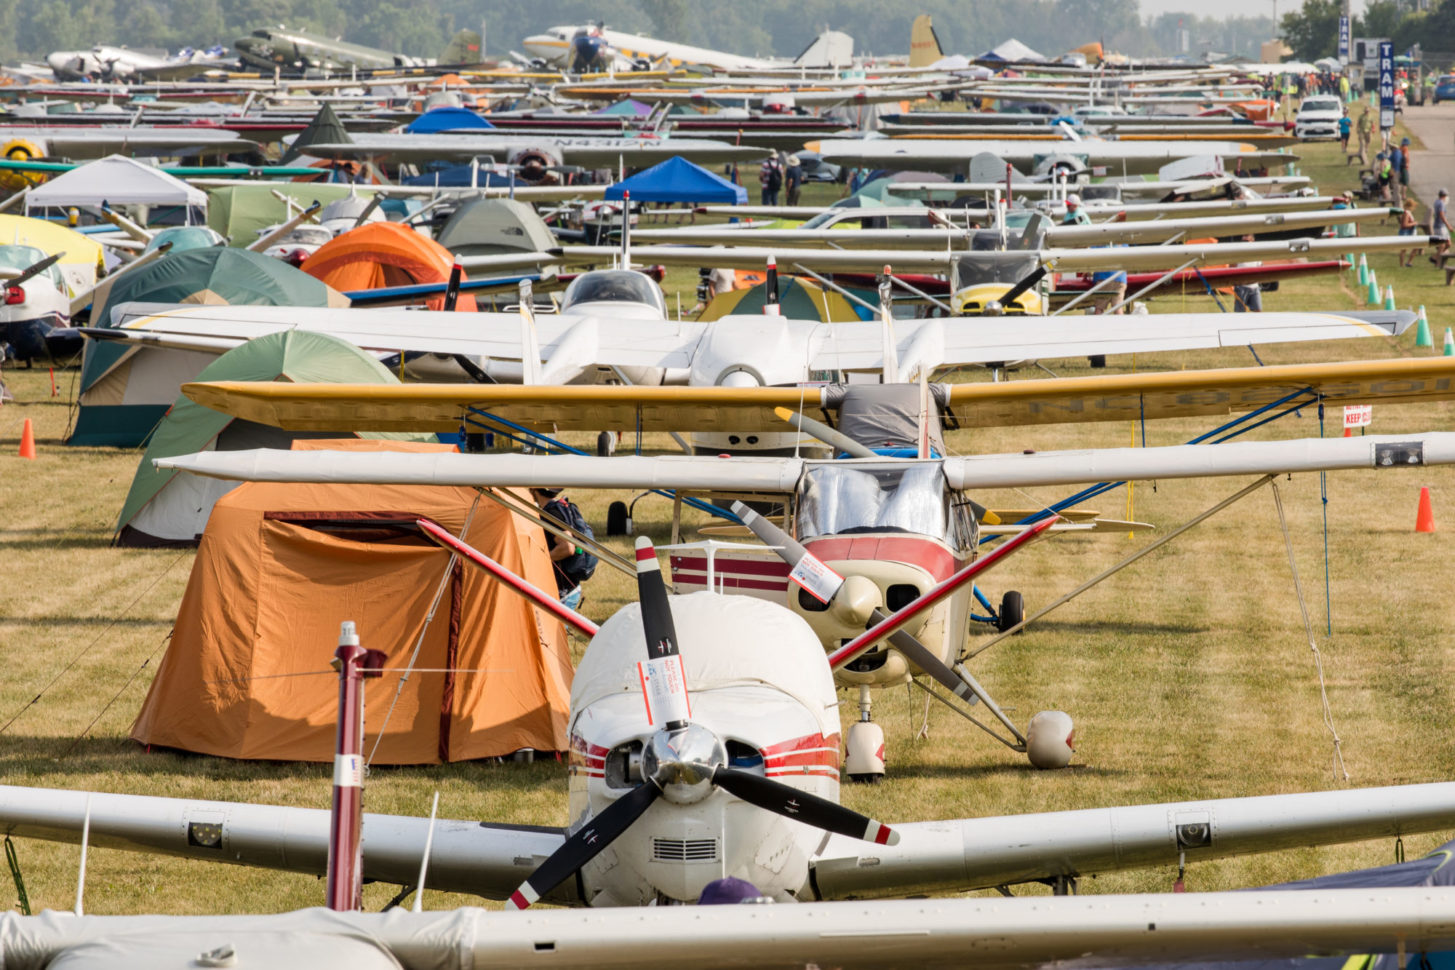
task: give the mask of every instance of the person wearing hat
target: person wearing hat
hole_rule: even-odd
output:
[[[1062,220],[1062,224],[1073,225],[1092,225],[1091,220],[1082,208],[1082,200],[1078,193],[1072,193],[1067,196],[1065,204],[1066,212]]]
[[[785,177],[786,203],[789,207],[798,205],[804,180],[804,173],[800,158],[795,154],[790,154],[786,161]]]
[[[1450,248],[1452,227],[1448,217],[1449,191],[1441,187],[1431,213],[1431,235],[1436,241],[1436,250],[1429,260],[1437,265],[1443,265],[1445,255]]]
[[[597,558],[566,537],[546,531],[546,539],[561,603],[571,609],[579,609],[585,596],[580,584],[591,576],[597,564]],[[545,515],[555,519],[577,534],[590,538],[592,531],[579,510],[561,495],[562,488],[536,487],[529,489],[532,499]]]
[[[1379,188],[1381,202],[1389,202],[1391,198],[1391,186],[1394,175],[1392,163],[1386,153],[1382,151],[1375,156],[1375,172]]]

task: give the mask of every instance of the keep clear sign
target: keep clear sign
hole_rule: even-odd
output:
[[[1392,41],[1380,41],[1378,47],[1380,118],[1380,127],[1384,130],[1393,129],[1394,123],[1395,89],[1393,51]]]

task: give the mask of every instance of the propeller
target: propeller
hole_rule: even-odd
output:
[[[986,307],[986,315],[999,315],[991,311],[992,306],[998,308],[998,313],[1004,313],[1004,308],[1013,304],[1016,299],[1037,284],[1049,272],[1043,264],[1016,283],[997,300],[990,301]]]
[[[726,746],[710,729],[691,722],[685,675],[667,594],[654,546],[646,536],[636,539],[638,593],[648,659],[638,665],[650,724],[660,727],[644,746],[641,761],[642,782],[570,836],[511,896],[507,908],[524,909],[568,879],[630,827],[660,796],[675,804],[689,805],[707,798],[716,787],[764,810],[834,833],[881,844],[897,845],[900,835],[887,826],[833,802],[757,774],[727,766]]]
[[[6,286],[17,287],[44,272],[65,256],[65,252],[60,252],[51,255],[31,265],[16,275],[4,281]]]
[[[442,308],[446,312],[452,312],[456,309],[456,305],[459,297],[463,268],[457,260],[453,265],[449,275],[446,292]]]
[[[889,643],[901,652],[910,662],[967,703],[973,705],[981,699],[976,690],[910,633],[899,628],[887,638]],[[845,624],[878,626],[889,618],[877,605],[865,610],[866,604],[878,602],[877,590],[870,590],[855,581],[871,582],[861,577],[852,577],[839,583],[827,597],[829,608],[836,611]],[[814,558],[808,550],[775,524],[739,501],[731,509],[754,534],[767,545],[778,547],[778,555],[796,571],[803,560]],[[840,651],[835,667],[845,665],[872,642],[865,642],[859,650],[852,652]],[[982,571],[994,563],[988,561],[980,567]]]

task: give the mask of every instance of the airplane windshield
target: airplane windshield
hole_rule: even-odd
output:
[[[820,535],[873,531],[898,531],[930,536],[958,546],[950,537],[946,482],[939,462],[898,462],[881,464],[835,463],[813,466],[806,474],[797,514],[798,537],[802,542]]]
[[[660,289],[651,279],[638,272],[621,270],[605,270],[582,273],[567,288],[562,301],[562,311],[568,310],[579,304],[594,302],[631,302],[643,304],[657,308],[665,318],[666,312],[665,302]]]

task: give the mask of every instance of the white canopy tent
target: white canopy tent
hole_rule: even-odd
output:
[[[177,218],[167,219],[168,223],[205,224],[207,197],[205,192],[159,169],[132,158],[120,155],[112,155],[76,168],[32,189],[25,198],[27,215],[37,214],[46,209],[79,206],[98,208],[104,203],[117,207],[144,206],[153,212],[158,209],[180,210]]]

